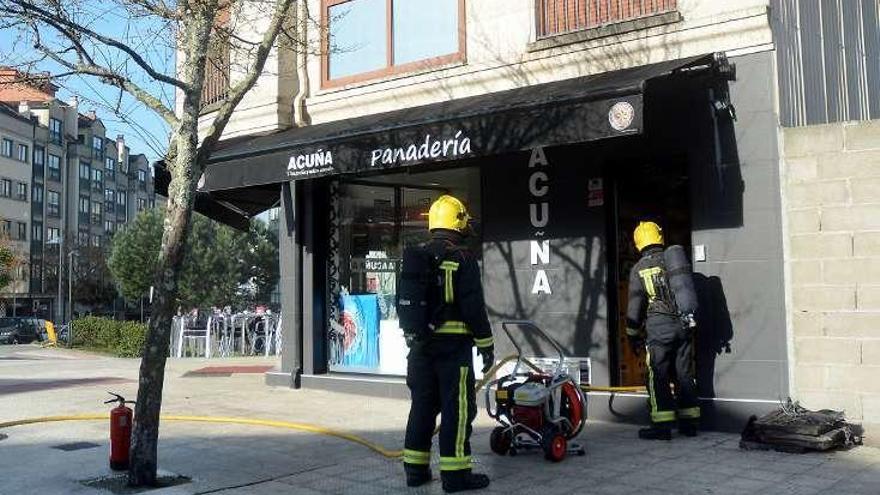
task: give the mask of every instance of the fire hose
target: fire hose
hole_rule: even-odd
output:
[[[161,415],[161,421],[231,424],[271,427],[287,429],[332,436],[361,445],[387,458],[400,458],[403,454],[402,450],[391,450],[360,436],[344,431],[306,423],[263,419],[250,419],[246,418],[178,415]],[[28,418],[4,422],[0,422],[0,429],[33,424],[72,421],[105,421],[109,419],[109,413],[94,414],[63,415]],[[504,365],[518,358],[514,355],[506,357],[491,367],[475,385],[475,390],[479,391],[487,384]],[[612,392],[635,392],[644,391],[644,387],[605,387],[582,385],[583,391]],[[528,367],[537,372],[542,372],[541,369],[526,359],[522,360]],[[434,433],[439,432],[439,426]]]

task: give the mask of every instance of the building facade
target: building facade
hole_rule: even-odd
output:
[[[742,0],[723,2],[676,1],[448,0],[433,1],[311,0],[308,9],[329,25],[329,39],[316,30],[308,41],[324,48],[322,56],[277,50],[257,88],[245,98],[227,129],[228,144],[215,153],[199,184],[204,212],[231,224],[243,225],[249,216],[281,203],[281,298],[286,346],[280,369],[267,375],[269,383],[403,395],[406,351],[395,313],[396,282],[402,246],[427,238],[424,212],[437,195],[449,192],[465,200],[480,222],[471,246],[480,256],[487,305],[501,356],[512,348],[500,326],[504,321],[530,319],[550,333],[571,357],[589,365],[589,381],[599,385],[638,385],[645,365],[623,345],[627,274],[636,259],[630,236],[639,219],[654,219],[664,226],[668,240],[692,251],[701,308],[697,338],[697,371],[705,426],[739,429],[747,416],[771,409],[787,396],[813,407],[839,407],[856,420],[880,423],[879,391],[846,373],[865,377],[880,370],[871,352],[880,334],[880,319],[869,265],[876,266],[879,191],[861,179],[880,177],[875,149],[880,115],[880,23],[876,1]],[[591,415],[645,420],[644,394],[618,394],[612,404],[608,394],[591,394]]]
[[[121,134],[114,139],[108,138],[106,128],[94,112],[81,114],[75,97],[69,104],[55,98],[56,87],[33,78],[25,78],[13,69],[2,69],[0,73],[0,99],[3,120],[0,124],[0,134],[13,151],[11,157],[0,157],[3,179],[10,182],[10,195],[0,197],[0,216],[9,227],[9,237],[20,253],[22,263],[21,274],[2,294],[9,315],[33,315],[65,322],[70,314],[68,301],[69,277],[73,274],[76,312],[111,313],[120,304],[106,270],[94,268],[104,263],[95,263],[96,257],[104,258],[112,234],[143,209],[156,204],[147,160],[143,154],[132,155]],[[112,301],[109,308],[97,302],[105,299]]]

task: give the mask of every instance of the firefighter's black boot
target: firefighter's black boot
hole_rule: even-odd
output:
[[[488,476],[483,474],[472,473],[470,469],[465,470],[453,471],[441,471],[442,486],[445,493],[451,493],[472,490],[478,490],[488,487],[490,483]]]
[[[654,425],[650,427],[640,429],[638,433],[638,438],[646,440],[671,440],[671,429],[667,426]]]
[[[410,487],[418,487],[430,482],[432,479],[432,472],[428,466],[416,466],[408,464],[404,464],[405,469],[407,486]]]
[[[698,422],[694,420],[690,419],[685,419],[683,420],[679,420],[678,430],[681,435],[688,437],[693,437],[697,436],[698,432]]]

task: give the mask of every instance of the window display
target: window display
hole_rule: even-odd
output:
[[[407,350],[402,331],[399,327],[396,304],[401,254],[405,245],[428,241],[427,214],[430,204],[443,193],[454,193],[468,200],[475,217],[479,212],[479,170],[475,168],[461,168],[417,174],[392,174],[339,184],[335,199],[335,210],[330,218],[332,235],[329,274],[333,279],[330,284],[331,318],[328,334],[330,370],[395,375],[405,375]],[[479,240],[475,238],[474,245],[479,247]]]

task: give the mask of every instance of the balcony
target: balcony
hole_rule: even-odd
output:
[[[538,40],[583,31],[654,17],[663,14],[669,14],[677,12],[677,0],[536,0],[536,31]],[[651,25],[637,26],[627,30],[643,29]]]

